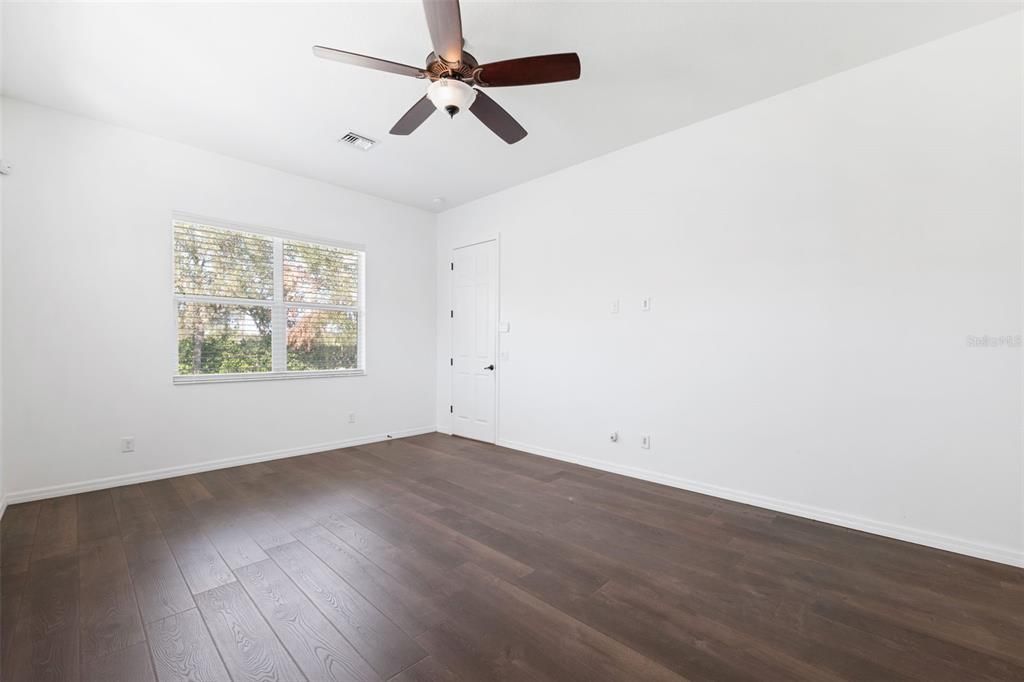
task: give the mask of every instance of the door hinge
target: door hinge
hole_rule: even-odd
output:
[[[454,316],[454,311],[452,310],[450,310],[450,317],[453,318]]]
[[[454,269],[454,263],[452,262],[450,264],[452,272]]]
[[[453,405],[450,405],[450,413],[453,413]]]
[[[454,364],[453,358],[450,358],[450,366],[453,366]]]

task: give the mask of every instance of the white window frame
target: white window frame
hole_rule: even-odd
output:
[[[173,303],[174,357],[173,383],[177,385],[299,379],[366,375],[366,303],[365,274],[367,253],[364,245],[282,230],[223,220],[182,212],[174,212],[170,221],[171,245],[171,265],[170,288]],[[274,250],[274,298],[272,302],[222,297],[178,294],[174,291],[175,277],[174,222],[194,223],[237,232],[244,232],[272,239]],[[236,305],[270,305],[272,312],[272,371],[266,372],[183,375],[177,374],[177,340],[178,336],[177,306],[181,301],[197,303]],[[285,301],[283,285],[283,242],[289,240],[356,251],[360,252],[358,280],[358,300],[355,306],[334,305]],[[323,310],[356,312],[359,319],[357,341],[357,368],[347,369],[287,371],[287,307]]]

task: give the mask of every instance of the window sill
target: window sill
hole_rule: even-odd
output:
[[[224,374],[192,375],[174,375],[173,380],[174,385],[262,381],[286,380],[314,378],[364,376],[367,372],[363,369],[346,369],[344,370],[303,371]]]

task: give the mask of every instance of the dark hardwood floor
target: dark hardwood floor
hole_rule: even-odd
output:
[[[117,682],[232,680],[447,680],[857,680],[1024,680],[1024,571],[439,434],[429,435],[13,506],[3,517],[0,653],[3,681],[70,680]]]

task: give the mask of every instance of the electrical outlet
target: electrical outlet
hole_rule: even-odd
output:
[[[620,314],[620,299],[614,299],[611,301],[610,312],[613,314]]]
[[[641,311],[647,312],[651,310],[652,301],[650,297],[643,297],[641,300]]]
[[[352,412],[354,413],[349,413],[348,418],[348,423],[352,424],[356,423],[356,413]]]
[[[619,438],[619,435],[617,431],[614,431],[610,433],[610,442],[614,442],[612,443],[618,442]]]
[[[649,435],[645,434],[641,436],[641,448],[646,449],[650,449],[651,445],[651,439]]]
[[[135,439],[133,435],[128,437],[123,437],[121,440],[121,453],[135,453]]]

